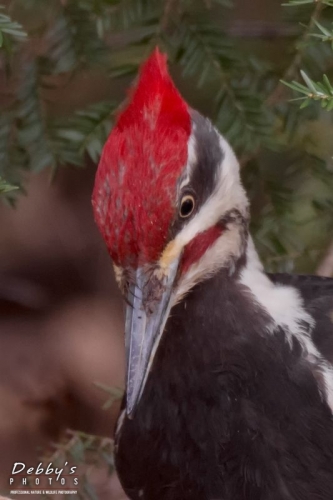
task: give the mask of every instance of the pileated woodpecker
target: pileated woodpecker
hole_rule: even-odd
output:
[[[167,71],[166,58],[156,49],[142,68],[138,82],[132,91],[128,105],[120,114],[105,146],[97,172],[93,200],[95,218],[114,264],[116,277],[127,303],[125,333],[127,360],[127,391],[116,434],[116,465],[122,485],[131,500],[333,500],[333,280],[314,277],[265,274],[248,231],[249,204],[240,180],[239,165],[231,147],[208,120],[189,107],[177,91]]]

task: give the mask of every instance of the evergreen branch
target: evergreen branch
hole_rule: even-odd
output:
[[[130,23],[122,23],[123,28],[132,24],[129,37],[127,32],[123,37],[130,40],[124,49],[121,49],[111,56],[113,61],[112,76],[122,76],[135,73],[142,61],[143,57],[147,56],[156,45],[164,46],[165,50],[170,49],[172,36],[178,31],[181,26],[178,22],[183,12],[189,7],[193,8],[193,1],[189,4],[188,0],[167,0],[164,2],[156,2],[156,0],[141,0],[143,6],[139,11],[141,16],[133,15]],[[127,64],[122,63],[125,58],[129,61]],[[134,0],[126,0],[130,3]],[[139,23],[141,25],[139,29],[137,27]]]
[[[0,177],[4,178],[11,185],[17,185],[22,190],[21,182],[22,172],[27,169],[29,162],[28,156],[26,150],[23,149],[18,142],[18,133],[15,113],[13,109],[10,111],[2,112],[0,116]]]
[[[29,61],[25,61],[21,66],[21,76],[20,83],[17,94],[16,116],[17,124],[17,138],[18,146],[27,153],[28,161],[27,167],[32,171],[38,172],[47,167],[55,167],[57,163],[56,154],[52,147],[52,143],[48,134],[48,126],[45,111],[45,104],[41,92],[41,84],[38,63],[39,62],[35,59]]]
[[[306,85],[303,85],[296,81],[290,83],[288,82],[282,81],[282,83],[298,93],[304,94],[304,97],[300,97],[293,100],[302,100],[301,108],[304,108],[310,104],[311,100],[320,101],[321,107],[330,112],[333,108],[333,87],[326,75],[323,76],[323,82],[316,82],[311,79],[302,69],[301,74],[304,81]]]
[[[47,48],[46,52],[42,59],[44,73],[50,73],[55,74],[69,72],[73,70],[78,64],[78,54],[75,48],[75,41],[70,21],[64,10],[62,10],[54,20],[53,25],[50,26],[45,35],[45,41]]]
[[[215,0],[200,0],[195,2],[187,0],[167,0],[164,2],[158,2],[155,0],[140,0],[142,5],[139,11],[140,15],[133,15],[129,23],[118,23],[124,28],[131,27],[130,40],[125,49],[121,49],[122,60],[128,53],[130,58],[135,60],[134,64],[113,64],[112,76],[120,76],[135,72],[142,60],[142,53],[145,57],[156,45],[162,46],[171,53],[174,49],[173,42],[175,38],[181,39],[185,31],[183,24],[185,14],[193,14],[193,7],[204,19]],[[120,9],[117,15],[122,12],[122,7],[128,12],[128,6],[132,4],[133,0],[127,0],[128,3],[121,2]],[[231,6],[230,0],[216,0],[216,4],[223,6]],[[207,33],[210,29],[216,31],[212,24],[207,21]],[[137,51],[140,45],[141,51],[141,57],[133,56]],[[138,31],[132,28],[140,23],[142,28]],[[118,59],[117,54],[112,56],[113,60]],[[221,30],[219,30],[218,34],[221,42]],[[138,9],[136,2],[134,2],[135,9]],[[128,37],[127,32],[123,38]],[[202,18],[199,22],[203,25]],[[178,49],[179,44],[176,44]]]
[[[15,190],[19,189],[19,187],[14,185],[7,182],[2,178],[0,176],[0,195],[3,194],[11,192]]]
[[[81,8],[79,3],[74,0],[70,0],[64,9],[64,13],[67,18],[70,25],[73,36],[73,44],[76,48],[77,56],[81,63],[85,63],[94,64],[104,62],[108,52],[108,49],[103,41],[100,39],[96,30],[96,26],[92,23],[88,12]]]
[[[232,0],[211,0],[211,3],[216,3],[218,5],[229,8],[233,7],[234,3]]]
[[[169,23],[169,19],[171,15],[176,9],[178,0],[165,0],[165,4],[161,18],[159,25],[159,31],[163,32],[167,27]]]
[[[320,31],[322,33],[311,33],[310,36],[316,38],[317,38],[323,42],[329,42],[331,43],[331,47],[333,50],[333,29],[329,30],[324,26],[317,21],[315,19],[314,23]]]
[[[332,155],[329,131],[321,116],[309,125],[306,118],[319,110],[316,100],[329,108],[333,96],[330,82],[321,78],[331,63],[333,29],[319,18],[327,1],[293,2],[294,8],[286,9],[296,23],[243,23],[238,20],[231,23],[221,20],[221,9],[230,6],[229,0],[72,0],[19,0],[27,11],[27,31],[32,33],[28,19],[32,20],[33,38],[30,44],[14,44],[20,57],[11,59],[13,74],[8,86],[12,106],[0,115],[0,176],[13,186],[20,186],[25,171],[70,164],[83,166],[87,155],[97,162],[112,124],[116,103],[98,102],[59,120],[54,104],[46,104],[46,96],[61,100],[60,89],[50,89],[45,86],[71,83],[62,87],[67,99],[72,91],[71,77],[82,69],[88,70],[98,62],[105,78],[136,72],[139,65],[156,44],[169,53],[169,59],[179,65],[183,75],[189,80],[182,89],[195,106],[210,114],[216,124],[241,154],[241,163],[248,162],[243,175],[248,178],[247,188],[257,214],[254,220],[255,233],[264,259],[271,270],[291,270],[294,263],[304,262],[304,255],[312,253],[308,261],[322,254],[321,244],[306,243],[292,212],[301,204],[297,196],[309,181],[329,193],[321,196],[316,188],[315,199],[308,199],[307,218],[318,220],[318,209],[324,232],[332,218],[332,208],[329,204],[333,183],[329,168]],[[272,63],[269,67],[253,58],[256,48],[236,49],[234,37],[269,38],[280,36],[294,48],[286,64],[283,79],[295,87],[301,102],[315,103],[301,113],[298,106],[292,106],[284,97],[285,86],[280,80],[280,70]],[[289,180],[284,167],[287,157],[286,148],[296,146],[304,154],[293,162],[294,178]],[[327,162],[314,168],[315,161],[309,154],[315,154]],[[304,81],[297,82],[300,68],[305,72]],[[269,106],[263,106],[263,98],[268,95]],[[318,127],[316,135],[311,128],[315,122]],[[49,77],[61,74],[69,78]],[[196,84],[201,90],[196,92],[192,89]],[[328,134],[325,140],[319,128]],[[90,485],[82,485],[86,494]],[[30,56],[29,60],[24,55],[28,49]],[[265,146],[265,153],[258,158]],[[96,94],[88,99],[95,100]]]
[[[233,1],[231,0],[201,0],[204,5],[206,9],[212,9],[213,5],[214,4],[216,4],[218,6],[226,7],[229,8],[233,7]],[[189,0],[185,0],[186,3],[189,3]]]
[[[163,34],[168,30],[171,14],[174,20],[180,13],[180,0],[168,0],[164,2],[159,2],[155,0],[141,0],[138,2],[131,0],[126,0],[125,2],[121,2],[113,15],[113,30],[117,32],[119,29],[126,30],[121,36],[123,40],[128,40],[124,47],[121,47],[111,55],[111,76],[117,77],[136,73],[142,61],[151,51],[157,45],[167,44]],[[111,34],[110,41],[111,45],[113,39]]]
[[[316,22],[319,18],[324,5],[321,0],[308,0],[310,1],[303,0],[307,3],[315,5],[311,18],[302,35],[298,40],[295,47],[295,55],[284,73],[282,78],[273,91],[266,100],[266,102],[270,107],[274,106],[284,99],[285,93],[285,88],[282,82],[292,79],[300,68],[306,46],[306,42],[311,35],[311,32]],[[300,1],[298,0],[290,0],[289,4],[294,1]]]
[[[146,56],[152,49],[156,45],[164,46],[165,49],[172,49],[172,39],[175,37],[181,38],[183,34],[183,20],[182,16],[188,11],[192,14],[193,8],[205,17],[214,2],[221,6],[231,6],[230,0],[202,0],[195,2],[187,0],[167,0],[164,2],[159,2],[155,0],[141,0],[138,2],[131,0],[127,0],[119,5],[118,17],[124,8],[127,16],[132,12],[132,2],[135,7],[132,15],[128,22],[121,21],[117,23],[119,30],[119,24],[124,29],[132,28],[129,36],[130,40],[125,50],[121,50],[123,56],[129,53],[132,60],[132,54],[136,52],[140,43],[141,53],[141,57],[135,57],[135,64],[129,64],[114,65],[112,72],[112,76],[121,76],[135,71],[142,60],[142,53]],[[207,23],[207,30],[213,29],[211,23]],[[140,31],[136,31],[133,27],[141,25]],[[128,37],[127,31],[123,38]],[[218,35],[221,36],[220,30]]]
[[[224,87],[221,91],[217,117],[216,119],[218,127],[227,137],[235,149],[247,154],[250,150],[257,154],[259,146],[264,143],[268,143],[272,132],[271,121],[264,107],[262,98],[256,93],[248,89],[246,85],[242,85],[232,82]]]
[[[0,176],[10,180],[12,183],[12,178],[11,174],[14,172],[10,169],[11,165],[11,159],[10,148],[11,140],[13,125],[13,113],[8,113],[2,112],[0,118]]]
[[[333,0],[290,0],[287,2],[282,4],[283,6],[290,7],[295,7],[302,5],[315,4],[319,4],[327,6],[333,6]]]
[[[72,118],[63,123],[55,124],[52,133],[53,140],[56,145],[59,152],[60,163],[64,164],[69,163],[80,166],[84,164],[84,156],[86,152],[94,162],[98,162],[101,152],[109,134],[112,124],[112,115],[116,108],[115,102],[100,102],[89,106],[85,110],[77,111]]]
[[[160,2],[157,0],[123,0],[118,2],[111,14],[109,24],[113,31],[126,30],[138,26],[143,26],[152,19],[162,19],[164,10],[168,9],[169,1],[164,2]]]
[[[124,390],[119,388],[114,388],[99,382],[95,382],[95,384],[98,388],[102,390],[108,394],[108,398],[102,407],[103,410],[107,410],[113,406],[113,404],[117,401],[121,401],[124,396]]]
[[[183,68],[183,76],[189,76],[198,75],[198,87],[202,86],[217,76],[224,86],[227,81],[227,70],[231,65],[235,66],[240,61],[230,41],[217,27],[213,27],[201,22],[193,23],[183,16],[181,27],[176,35],[177,39],[178,61]]]
[[[0,47],[8,48],[10,45],[10,41],[23,41],[27,39],[27,34],[20,23],[12,20],[10,16],[7,15],[0,12]],[[0,10],[3,10],[5,7],[0,5]]]
[[[106,479],[110,477],[114,470],[113,449],[114,447],[113,440],[103,437],[91,435],[81,432],[68,430],[65,441],[53,444],[54,452],[40,459],[43,467],[50,463],[56,466],[63,468],[65,463],[75,465],[76,469],[74,477],[78,477],[78,486],[72,485],[68,488],[75,488],[77,491],[77,497],[81,500],[97,500],[98,496],[96,489],[96,477],[101,470],[105,471]],[[54,497],[46,492],[42,497],[46,500],[50,500]],[[35,487],[34,481],[31,477],[28,481],[31,487]],[[68,464],[64,471],[66,474],[69,470]],[[71,478],[71,474],[67,474],[67,478]],[[46,486],[45,490],[50,489]]]
[[[195,23],[183,16],[180,33],[178,31],[176,42],[178,54],[178,61],[183,68],[183,76],[197,76],[197,87],[202,87],[213,82],[218,82],[219,89],[215,99],[215,119],[218,127],[228,138],[235,148],[242,150],[256,149],[259,142],[268,137],[270,129],[266,114],[262,105],[262,99],[257,90],[252,89],[253,85],[246,76],[249,72],[249,62],[245,61],[227,37],[223,34],[219,28],[199,21]]]

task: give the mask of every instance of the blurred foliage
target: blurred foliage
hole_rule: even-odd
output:
[[[77,491],[76,497],[82,500],[98,500],[101,491],[108,492],[110,485],[110,478],[114,471],[114,441],[109,438],[93,435],[78,431],[68,430],[59,442],[52,444],[50,449],[45,455],[40,457],[41,468],[45,470],[49,466],[53,469],[52,476],[42,475],[39,484],[35,484],[35,476],[27,476],[29,485],[34,490],[42,491],[41,499],[52,500],[57,490]],[[107,398],[102,408],[109,411],[113,404],[120,401],[124,394],[123,389],[110,387],[102,383],[97,382],[94,384],[106,394]],[[72,494],[63,491],[62,495],[64,499],[72,498]],[[58,471],[62,471],[57,480]],[[66,482],[61,484],[61,477]],[[49,485],[49,477],[53,478]],[[71,468],[75,467],[74,474]],[[73,483],[76,477],[77,483]]]
[[[54,491],[62,488],[68,490],[77,490],[77,497],[81,500],[96,500],[99,498],[98,489],[108,491],[110,478],[114,470],[114,461],[113,454],[114,444],[113,440],[108,438],[87,434],[83,432],[68,430],[63,439],[59,442],[52,445],[54,450],[46,456],[40,458],[42,466],[45,470],[49,463],[53,469],[63,470],[62,477],[67,477],[67,482],[64,486],[54,480],[50,486],[47,482],[39,485],[34,484],[33,478],[30,479],[30,486],[35,489],[41,489],[46,493],[41,496],[46,500],[54,499],[54,493],[47,494],[47,490]],[[105,410],[110,410],[113,404],[120,401],[124,394],[123,389],[110,387],[101,383],[97,382],[94,384],[108,396],[102,408]],[[62,494],[65,499],[73,497],[71,494]],[[72,465],[76,467],[75,474],[70,473]],[[78,486],[75,486],[73,480],[76,477],[78,481]]]
[[[313,4],[320,3],[327,6],[333,6],[333,0],[325,0],[319,1],[321,0],[289,0],[289,2],[287,3],[281,4],[284,6],[297,6]]]
[[[16,41],[20,41],[24,40],[27,36],[27,34],[24,30],[21,24],[16,22],[11,19],[11,17],[3,13],[4,6],[0,6],[0,47],[6,49],[7,53],[10,51],[12,44]]]
[[[112,407],[113,404],[117,401],[119,401],[123,398],[124,394],[124,390],[120,388],[110,387],[104,384],[97,382],[94,384],[100,389],[107,393],[108,397],[106,401],[103,405],[102,409],[107,410]]]
[[[23,187],[27,172],[38,172],[48,167],[54,174],[59,167],[67,165],[84,166],[89,156],[96,164],[124,94],[124,90],[137,73],[138,67],[156,45],[168,53],[171,71],[178,87],[191,105],[210,117],[236,150],[241,163],[244,182],[251,198],[253,218],[252,231],[268,271],[312,271],[329,243],[333,222],[333,171],[332,120],[328,111],[333,105],[332,78],[333,0],[289,0],[280,8],[280,19],[276,19],[275,54],[270,40],[260,33],[250,39],[233,29],[236,20],[231,0],[27,0],[4,0],[4,5],[0,13],[1,67],[3,78],[0,123],[0,176],[12,185]],[[281,81],[285,81],[301,101],[302,108],[290,99],[289,90]],[[79,100],[76,95],[86,87],[91,86],[89,97]]]
[[[40,485],[36,486],[32,477],[29,482],[31,488],[45,492],[40,497],[46,500],[52,500],[54,497],[54,493],[46,493],[62,489],[78,491],[75,497],[81,500],[98,500],[99,497],[96,483],[101,483],[101,474],[104,479],[106,486],[114,470],[113,453],[113,441],[108,438],[90,435],[82,432],[72,431],[68,431],[63,441],[54,445],[55,451],[47,456],[41,458],[41,465],[45,470],[50,463],[53,469],[63,470],[63,474],[58,477],[65,478],[66,482],[64,486],[53,476],[53,481],[51,485],[41,479]],[[62,496],[64,499],[73,498],[72,494],[63,492]],[[72,466],[76,467],[74,475],[69,472]],[[77,478],[78,484],[76,487],[72,479]]]
[[[0,194],[8,193],[13,191],[19,188],[10,184],[4,180],[0,177]]]

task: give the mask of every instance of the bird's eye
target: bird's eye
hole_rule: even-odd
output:
[[[193,196],[191,195],[184,195],[181,201],[179,213],[182,218],[186,218],[189,217],[192,213],[194,209],[195,205],[195,201]]]

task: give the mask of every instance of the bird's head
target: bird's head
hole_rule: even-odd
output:
[[[223,267],[234,273],[246,247],[248,216],[248,202],[240,180],[238,163],[230,146],[207,119],[191,109],[181,97],[168,74],[166,59],[157,48],[141,69],[139,79],[131,94],[129,103],[121,113],[105,145],[96,176],[93,198],[95,220],[102,234],[115,267],[116,278],[127,300],[125,343],[127,354],[127,413],[132,414],[140,398],[171,307],[197,284]]]

